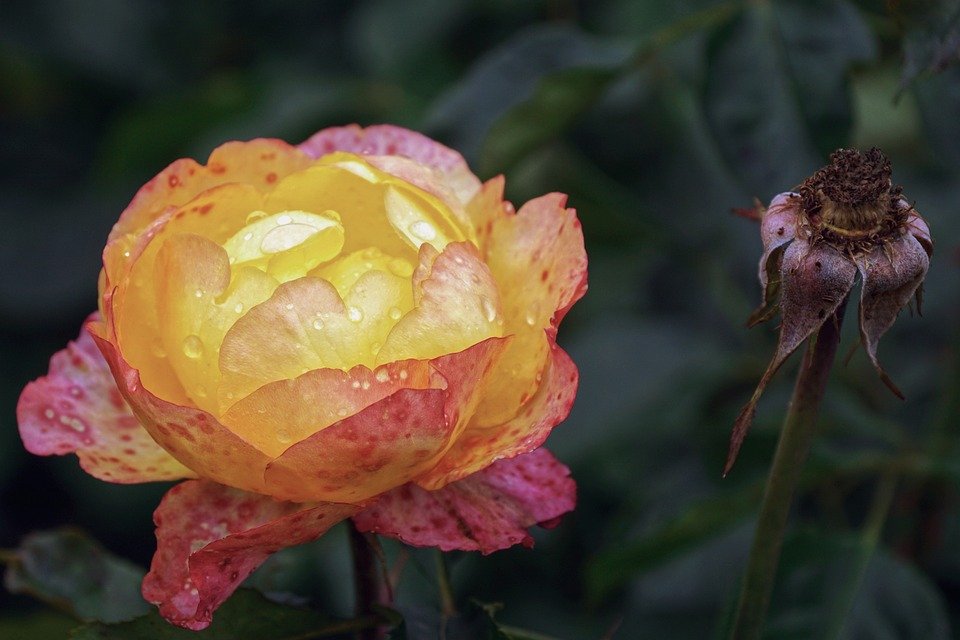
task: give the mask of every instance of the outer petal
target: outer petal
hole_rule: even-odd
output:
[[[465,204],[480,187],[480,182],[469,169],[463,157],[457,152],[419,133],[391,125],[379,125],[363,128],[357,125],[323,129],[300,145],[300,149],[313,157],[319,157],[337,151],[345,151],[373,156],[394,155],[406,157],[441,172],[447,185],[456,193],[460,201]]]
[[[143,581],[143,595],[148,601],[159,605],[161,615],[174,624],[194,630],[203,629],[209,625],[214,610],[228,598],[244,579],[272,553],[280,549],[314,540],[335,524],[356,512],[358,507],[328,503],[308,505],[279,502],[268,497],[244,492],[207,481],[189,481],[173,487],[165,496],[154,515],[157,532],[158,547],[149,572]]]
[[[754,417],[756,405],[765,388],[781,365],[796,349],[805,340],[833,315],[844,300],[852,287],[856,271],[854,263],[828,244],[811,245],[803,240],[795,240],[784,252],[780,275],[783,289],[781,305],[782,320],[777,350],[751,398],[738,415],[734,425],[724,474],[728,473],[732,466]]]
[[[578,384],[578,371],[571,358],[550,338],[550,359],[540,386],[534,395],[515,417],[503,424],[485,428],[471,423],[451,449],[433,469],[416,479],[417,484],[429,490],[433,490],[480,471],[500,459],[513,457],[530,452],[541,445],[555,426],[567,418],[573,405]]]
[[[201,165],[190,159],[177,160],[142,187],[122,214],[110,235],[110,241],[124,234],[134,232],[145,227],[165,209],[183,205],[205,190],[227,183],[243,183],[252,184],[263,190],[270,189],[277,180],[312,163],[312,159],[303,152],[281,140],[271,139],[257,139],[247,142],[231,142],[220,146],[212,152],[206,165]]]
[[[374,505],[353,517],[359,530],[392,536],[414,546],[435,546],[443,550],[478,550],[486,554],[521,543],[532,547],[533,540],[527,531],[528,527],[541,523],[545,526],[555,524],[556,518],[573,509],[576,501],[576,485],[569,475],[569,470],[543,448],[517,458],[500,461],[473,475],[436,491],[428,491],[413,485],[406,485],[383,495]]]
[[[488,264],[500,287],[505,324],[504,333],[515,337],[502,361],[501,372],[485,393],[476,418],[477,426],[492,426],[510,420],[538,389],[544,368],[548,365],[549,341],[566,312],[585,293],[587,261],[580,224],[573,209],[565,208],[566,195],[550,194],[530,201],[515,215],[505,215],[495,221],[485,252]]]
[[[880,338],[893,324],[901,309],[906,306],[921,285],[929,266],[929,257],[918,239],[910,233],[904,233],[901,237],[858,258],[857,265],[862,275],[863,282],[860,309],[860,331],[865,350],[884,383],[899,397],[905,397],[884,371],[877,358],[877,347]]]
[[[267,456],[226,428],[210,414],[194,407],[177,405],[157,397],[141,384],[139,373],[126,361],[106,334],[106,328],[101,325],[91,324],[90,328],[96,343],[110,367],[121,393],[143,426],[159,444],[182,463],[200,475],[232,486],[254,491],[264,492],[262,473],[269,461]]]
[[[779,276],[781,259],[786,244],[793,240],[796,236],[800,203],[797,193],[785,192],[774,197],[769,206],[763,213],[761,223],[761,237],[764,251],[759,263],[759,278],[763,294],[762,303],[751,315],[747,325],[751,326],[766,321],[776,313],[781,281]]]
[[[48,375],[28,384],[22,393],[16,409],[21,437],[27,450],[39,455],[59,455],[76,452],[85,471],[102,480],[123,483],[133,483],[194,477],[193,473],[162,449],[139,424],[122,397],[107,364],[88,332],[83,330],[77,340],[52,357]],[[90,320],[97,321],[96,313]]]
[[[429,363],[433,371],[430,389],[401,389],[359,412],[324,429],[291,447],[268,466],[265,477],[270,494],[293,500],[323,500],[358,503],[409,481],[433,466],[462,430],[463,424],[472,414],[479,392],[508,341],[501,338],[490,338],[462,352],[439,358]],[[398,365],[378,368],[375,385],[389,387],[410,379],[402,362]]]

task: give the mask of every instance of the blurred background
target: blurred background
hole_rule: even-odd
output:
[[[759,301],[757,224],[730,212],[796,186],[839,146],[881,147],[893,160],[894,179],[931,225],[937,248],[926,283],[922,317],[905,311],[881,344],[881,360],[908,397],[903,403],[886,391],[861,351],[834,371],[777,583],[768,629],[769,638],[948,639],[960,625],[960,297],[960,10],[955,2],[896,0],[422,0],[302,1],[2,0],[0,15],[0,547],[15,548],[28,532],[72,524],[117,555],[145,568],[155,547],[151,514],[167,485],[109,486],[81,472],[75,457],[37,459],[21,449],[13,408],[23,384],[45,373],[48,358],[74,336],[95,304],[99,254],[109,229],[136,189],[176,157],[204,158],[221,141],[265,136],[297,142],[328,125],[393,123],[422,131],[461,151],[482,179],[505,173],[508,197],[517,204],[547,191],[567,192],[582,221],[590,260],[590,291],[565,320],[559,338],[581,368],[582,385],[573,414],[547,442],[579,482],[579,505],[556,530],[538,534],[537,549],[451,557],[456,595],[504,604],[496,620],[558,638],[713,638],[734,603],[762,487],[797,363],[791,360],[767,391],[738,465],[726,480],[720,477],[730,426],[774,352],[776,321],[747,331],[744,320]],[[251,581],[266,592],[297,593],[334,615],[350,612],[346,535],[339,528],[317,543],[279,554]],[[76,622],[46,603],[0,590],[0,638],[63,638]],[[398,601],[411,608],[436,606],[431,555],[415,551],[407,564]],[[840,354],[857,344],[852,304]],[[391,558],[406,553],[387,544]]]

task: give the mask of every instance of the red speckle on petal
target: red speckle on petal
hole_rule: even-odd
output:
[[[217,175],[221,175],[225,173],[227,169],[225,165],[218,163],[210,163],[208,167],[210,172]]]
[[[181,183],[180,178],[175,174],[171,174],[173,175],[168,176],[168,184],[170,188],[174,188],[178,187]]]
[[[198,212],[202,215],[208,214],[207,213],[214,207],[214,203],[207,203],[199,208]]]
[[[269,172],[265,177],[266,182],[271,184],[275,182],[277,179],[277,174],[274,172]]]
[[[260,156],[262,160],[273,160],[277,157],[275,152],[267,152],[269,153],[264,153]]]

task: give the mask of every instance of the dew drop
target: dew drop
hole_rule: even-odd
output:
[[[198,359],[203,355],[204,347],[200,338],[196,335],[191,334],[186,337],[183,342],[182,347],[184,355],[192,359]]]
[[[253,234],[252,232],[248,232],[243,236],[243,240],[246,241],[248,241],[252,239],[253,238]]]
[[[375,378],[379,383],[383,383],[387,382],[390,378],[389,372],[385,369],[380,369],[375,373]]]
[[[239,302],[234,305],[234,312],[238,314],[242,313],[244,308],[244,304]]]
[[[44,410],[44,416],[49,419],[53,419],[56,415],[56,414],[52,409],[48,408]]]
[[[324,328],[324,324],[322,320],[320,319],[315,319],[312,324],[312,325],[314,329],[319,331],[323,329]]]
[[[363,314],[362,310],[354,306],[349,306],[347,313],[349,319],[354,322],[360,322],[363,318]]]
[[[345,407],[340,407],[337,411],[337,415],[341,417],[343,417],[347,415],[347,408]]]
[[[496,320],[497,316],[497,310],[494,304],[487,298],[483,297],[481,300],[481,304],[482,310],[487,321],[492,323]]]
[[[365,380],[362,384],[362,388],[365,390],[368,390],[371,386],[370,382]]]
[[[279,216],[276,220],[277,225],[286,225],[292,223],[292,217],[288,215],[284,214],[284,215]]]
[[[198,290],[195,290],[194,294],[196,298],[202,298],[203,296],[203,291],[200,289],[196,289]]]
[[[293,310],[294,306],[293,303],[288,303],[285,305],[285,309],[288,310]]]
[[[408,374],[406,370],[405,369],[401,369],[398,375],[401,380],[406,380],[408,376]]]
[[[412,234],[421,240],[428,241],[435,239],[437,234],[436,231],[432,225],[425,221],[421,220],[411,224],[409,229]]]
[[[388,314],[391,319],[395,321],[400,319],[402,315],[402,311],[397,307],[393,307],[389,310]]]
[[[361,385],[360,381],[353,381],[351,385],[353,389],[359,389]]]

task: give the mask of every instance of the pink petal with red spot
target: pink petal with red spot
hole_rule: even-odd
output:
[[[210,414],[194,407],[177,405],[159,398],[143,387],[138,371],[127,362],[106,335],[106,327],[91,324],[91,333],[117,381],[121,393],[143,426],[158,443],[178,460],[201,476],[247,490],[264,492],[262,473],[269,461],[266,455],[227,429]]]
[[[463,157],[457,152],[419,133],[391,125],[377,125],[364,128],[355,125],[323,129],[298,146],[315,159],[336,151],[343,151],[373,156],[395,155],[405,157],[442,172],[449,187],[461,196],[461,200],[465,202],[480,187],[480,182],[469,169]]]
[[[133,483],[184,478],[196,475],[160,447],[140,425],[121,395],[108,366],[88,332],[83,330],[77,340],[52,357],[48,375],[28,384],[21,394],[16,410],[21,437],[27,449],[36,455],[62,455],[75,452],[83,469],[98,479],[121,483]],[[95,313],[89,320],[98,320]]]
[[[540,386],[515,417],[503,424],[485,428],[470,424],[450,450],[433,469],[416,479],[417,484],[427,489],[436,489],[480,471],[500,459],[513,457],[530,452],[541,445],[555,426],[566,419],[573,405],[579,380],[577,367],[563,349],[556,345],[552,338],[547,338],[550,345],[549,365],[545,368]]]
[[[466,478],[436,491],[428,491],[414,485],[405,485],[384,495],[372,506],[352,517],[359,530],[391,536],[415,546],[434,546],[444,550],[478,550],[486,554],[520,543],[531,547],[534,541],[526,529],[536,524],[554,525],[556,518],[572,510],[576,501],[576,486],[569,474],[569,470],[543,448],[519,457],[500,461]]]
[[[464,351],[430,361],[434,371],[430,389],[401,389],[377,402],[293,445],[268,466],[265,476],[270,494],[292,500],[322,500],[357,503],[406,483],[431,467],[464,427],[461,418],[469,418],[483,384],[508,340],[491,338]],[[401,376],[409,382],[402,362],[378,369],[378,374],[391,376],[384,385]]]
[[[870,253],[857,258],[857,264],[863,279],[860,309],[860,329],[863,345],[871,362],[886,385],[900,398],[904,396],[884,371],[877,358],[877,350],[879,339],[893,324],[898,314],[909,302],[923,282],[929,266],[929,259],[925,249],[914,235],[906,233],[898,239],[873,249]]]
[[[204,481],[188,481],[173,487],[164,497],[154,515],[158,545],[150,570],[143,582],[143,598],[159,606],[160,614],[172,623],[193,630],[203,629],[210,624],[213,611],[225,601],[248,575],[271,554],[283,548],[311,541],[321,536],[336,523],[357,512],[358,507],[338,504],[294,504]]]
[[[779,276],[781,259],[786,245],[796,237],[800,202],[798,195],[790,192],[778,194],[772,201],[770,205],[763,213],[761,223],[761,237],[764,251],[759,263],[759,278],[762,290],[762,303],[751,315],[747,326],[752,326],[770,319],[777,312],[779,293],[782,282]]]

